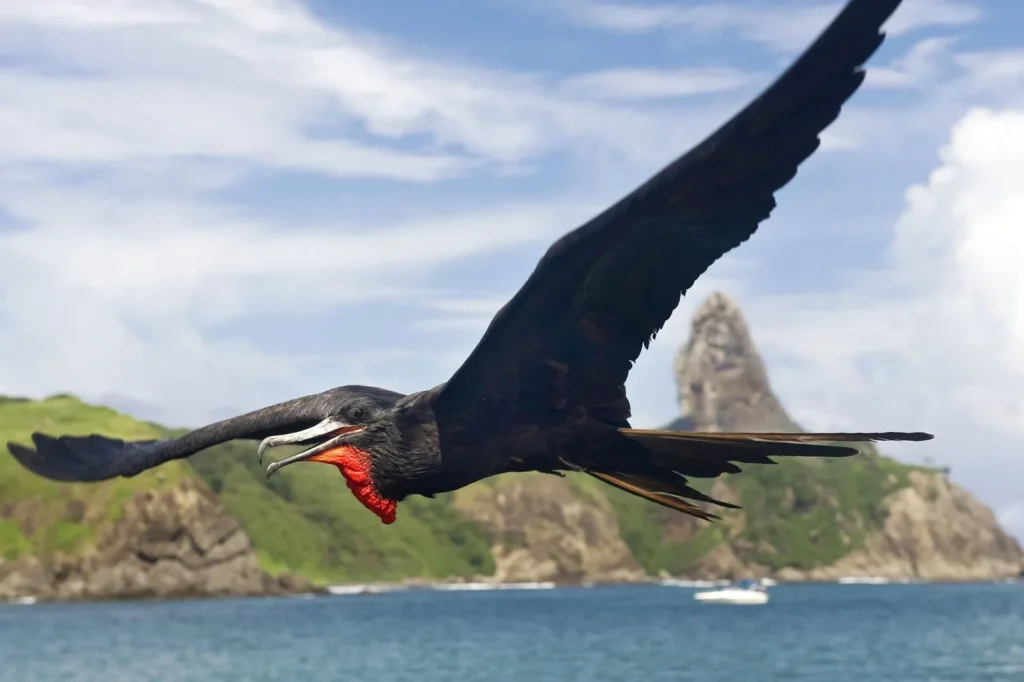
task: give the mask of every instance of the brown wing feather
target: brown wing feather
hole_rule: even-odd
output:
[[[648,490],[630,481],[630,477],[622,474],[611,474],[599,472],[587,472],[592,476],[610,485],[632,494],[664,506],[704,520],[716,520],[721,518],[705,510],[682,499],[668,495]]]
[[[918,441],[925,441],[934,438],[932,434],[921,432],[870,432],[800,433],[720,432],[696,432],[650,429],[638,429],[626,428],[619,431],[631,437],[655,436],[660,439],[705,440],[747,442],[755,441],[790,442],[796,443],[819,442]]]

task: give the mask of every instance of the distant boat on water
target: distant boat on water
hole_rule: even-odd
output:
[[[725,587],[721,589],[698,592],[693,595],[695,600],[707,603],[718,603],[750,605],[767,603],[769,599],[766,586],[762,583],[750,580],[743,580],[733,586]]]

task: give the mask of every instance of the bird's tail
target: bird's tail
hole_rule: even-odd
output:
[[[896,432],[866,433],[723,433],[628,429],[619,429],[620,433],[640,447],[630,447],[629,455],[618,460],[622,465],[585,470],[591,475],[617,488],[659,504],[705,520],[720,518],[688,500],[714,504],[726,508],[741,508],[734,504],[714,499],[688,485],[687,478],[715,478],[725,473],[740,473],[739,464],[775,464],[771,457],[845,457],[858,453],[857,448],[833,443],[880,441],[920,441],[932,439],[932,434]]]

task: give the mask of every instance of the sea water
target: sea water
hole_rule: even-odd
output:
[[[309,598],[237,599],[160,602],[0,605],[0,679],[4,682],[187,682],[283,681],[294,682],[619,682],[762,682],[767,680],[838,682],[1024,682],[1024,584],[892,585],[783,585],[772,588],[768,605],[701,604],[693,599],[694,588],[639,586],[458,592],[425,590]]]

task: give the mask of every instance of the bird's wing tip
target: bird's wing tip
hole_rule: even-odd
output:
[[[20,460],[21,456],[28,456],[36,451],[24,445],[9,440],[6,444],[8,450],[11,455]]]
[[[52,462],[50,462],[35,449],[12,441],[7,441],[7,448],[10,455],[23,467],[27,470],[38,475],[55,480],[60,480],[61,473],[58,467],[54,467]]]
[[[11,441],[7,442],[8,453],[26,469],[38,475],[55,481],[70,482],[97,480],[91,469],[95,468],[91,463],[82,460],[81,452],[61,446],[61,439],[36,432],[30,436],[36,448]]]

